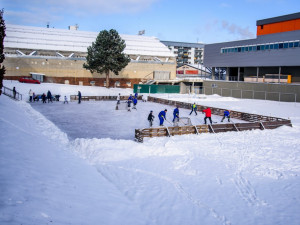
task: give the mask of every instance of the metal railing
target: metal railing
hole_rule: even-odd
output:
[[[13,90],[7,87],[3,86],[2,91],[3,94],[17,100],[22,100],[22,94],[20,94],[20,93],[16,91],[15,94]]]
[[[197,94],[199,93],[209,95],[217,94],[223,97],[231,97],[245,99],[252,99],[269,100],[283,102],[295,102],[300,101],[298,98],[297,100],[297,94],[295,93],[270,92],[266,91],[245,90],[241,89],[220,88],[216,87],[215,87],[201,87],[200,90],[197,90]]]

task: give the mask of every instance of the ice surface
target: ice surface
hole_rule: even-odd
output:
[[[149,124],[147,118],[151,109],[155,117],[153,127],[159,127],[158,113],[166,108],[168,110],[164,126],[173,126],[173,114],[174,106],[168,106],[156,103],[139,101],[135,109],[132,109],[132,103],[131,106],[131,111],[123,110],[115,110],[116,105],[116,101],[82,101],[81,105],[76,102],[71,102],[68,104],[64,104],[61,102],[57,102],[44,104],[40,102],[31,103],[33,108],[39,111],[63,131],[66,132],[71,139],[82,138],[100,138],[123,139],[134,140],[135,129],[149,128]],[[189,115],[190,110],[186,109],[180,109],[180,116],[185,117],[190,117],[193,125],[204,124],[204,115],[199,112],[197,117],[195,114]],[[213,115],[212,120],[220,122],[222,117]],[[226,123],[227,119],[223,122]],[[237,123],[239,120],[235,120]]]

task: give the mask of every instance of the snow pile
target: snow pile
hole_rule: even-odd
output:
[[[0,171],[1,203],[0,224],[129,224],[133,225],[180,224],[241,224],[245,225],[264,224],[268,225],[279,224],[295,225],[299,223],[300,173],[300,104],[252,100],[226,99],[216,96],[205,96],[206,99],[184,95],[156,95],[162,97],[182,101],[189,99],[199,104],[228,108],[238,108],[243,111],[292,118],[293,128],[283,127],[274,130],[219,133],[215,135],[209,134],[166,137],[148,139],[142,144],[129,140],[105,138],[68,138],[69,134],[59,129],[61,121],[49,121],[26,102],[16,102],[5,96],[0,97],[1,120]],[[88,103],[74,104],[78,114],[84,113]],[[51,89],[52,93],[58,93],[60,85],[44,84],[45,89]],[[90,94],[105,92],[103,88],[91,88]],[[29,85],[21,84],[16,88],[26,93]],[[60,89],[65,93],[76,92],[78,85],[72,90],[67,90],[72,86]],[[45,104],[49,109],[54,104]],[[65,113],[67,109],[61,109],[61,114]],[[118,127],[127,126],[126,122]]]

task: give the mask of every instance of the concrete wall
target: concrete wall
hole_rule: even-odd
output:
[[[297,102],[300,102],[300,85],[288,84],[259,83],[237,82],[215,81],[203,81],[203,90],[205,94],[209,95],[213,94],[217,94],[223,96],[229,97],[229,96],[237,98],[259,99],[263,99],[278,101],[295,102],[295,97]]]
[[[5,79],[16,79],[21,76],[29,76],[31,72],[45,74],[45,82],[51,82],[63,83],[67,80],[69,80],[70,84],[78,84],[78,81],[83,81],[83,85],[89,85],[89,81],[96,81],[96,85],[103,86],[105,78],[105,74],[91,73],[83,67],[85,60],[76,59],[67,59],[39,57],[10,57],[5,58],[4,65],[6,69]],[[110,73],[110,78],[114,81],[122,79],[122,83],[126,83],[126,81],[130,81],[134,83],[138,83],[146,76],[156,71],[170,71],[170,79],[176,79],[176,63],[150,62],[143,62],[133,61],[117,75]],[[147,77],[149,79],[153,78],[153,74]]]

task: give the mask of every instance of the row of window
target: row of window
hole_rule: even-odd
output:
[[[221,53],[243,52],[261,51],[270,50],[274,50],[292,48],[296,48],[300,47],[299,40],[295,40],[297,41],[282,42],[274,43],[270,43],[253,45],[241,46],[231,47],[221,48]]]

